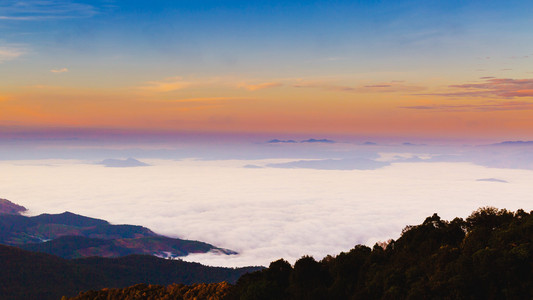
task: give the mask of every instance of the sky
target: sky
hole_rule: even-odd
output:
[[[359,242],[368,245],[398,237],[405,225],[418,224],[435,212],[445,218],[466,217],[477,208],[490,205],[511,210],[531,208],[531,182],[533,170],[533,1],[398,0],[258,1],[211,0],[148,1],[130,0],[1,0],[0,5],[0,196],[27,207],[31,215],[69,211],[113,222],[142,225],[169,236],[198,240],[240,252],[237,257],[203,256],[186,258],[208,264],[229,266],[264,265],[282,257],[292,262],[306,253],[318,258],[347,251]],[[112,167],[108,162],[127,166],[130,157],[142,161],[126,168]]]
[[[246,1],[128,1],[6,0],[0,3],[0,139],[62,138],[107,139],[158,136],[170,138],[188,135],[229,139],[233,136],[261,136],[356,137],[460,140],[533,140],[533,25],[531,1]]]

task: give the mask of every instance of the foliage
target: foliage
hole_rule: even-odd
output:
[[[195,300],[199,299],[212,300],[218,300],[223,299],[227,295],[231,288],[229,284],[225,282],[219,283],[186,285],[180,284],[174,284],[167,286],[155,285],[139,284],[129,287],[121,289],[105,289],[98,291],[90,291],[81,293],[77,296],[72,298],[63,297],[62,300],[103,300],[112,299],[135,300],[168,300],[172,299],[177,300]]]
[[[188,255],[190,253],[203,253],[215,250],[225,254],[237,254],[230,250],[218,248],[212,245],[202,242],[178,239],[157,235],[146,227],[131,225],[113,225],[103,220],[78,215],[68,212],[60,214],[44,214],[32,217],[10,214],[0,215],[0,244],[16,246],[27,250],[47,253],[70,259],[94,256],[111,257],[118,257],[133,254],[143,254],[175,257]]]
[[[486,206],[474,212],[465,220],[457,218],[449,222],[443,220],[436,214],[428,218],[420,225],[406,227],[399,240],[378,244],[371,248],[357,244],[349,253],[341,253],[335,257],[329,256],[318,262],[307,255],[298,260],[293,267],[283,260],[272,263],[269,268],[242,276],[228,298],[235,299],[455,299],[533,299],[533,214],[519,210],[515,213]]]
[[[202,283],[212,283],[225,281],[234,283],[242,274],[260,269],[258,267],[238,268],[207,267],[197,263],[193,263],[177,260],[164,259],[145,255],[135,255],[117,258],[107,258],[97,257],[82,259],[68,260],[42,253],[26,251],[15,247],[0,245],[0,299],[59,299],[63,296],[73,296],[81,291],[96,290],[106,288],[121,288],[140,283],[166,285],[177,283],[187,284]]]

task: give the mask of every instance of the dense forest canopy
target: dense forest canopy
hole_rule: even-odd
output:
[[[451,221],[442,220],[437,214],[429,217],[420,225],[405,227],[399,239],[376,244],[372,248],[359,244],[349,251],[317,261],[313,257],[304,256],[293,265],[282,259],[272,262],[268,268],[243,275],[235,285],[222,288],[192,286],[188,288],[202,295],[202,299],[407,299],[533,299],[533,293],[533,212],[500,210],[492,207],[484,207],[474,212],[465,220],[457,217]],[[128,299],[150,299],[155,295],[172,299],[192,299],[184,296],[185,287],[150,287],[139,285],[128,289],[93,291],[80,294],[76,299],[113,299],[117,295],[128,295]]]
[[[376,245],[372,248],[359,244],[347,253],[341,253],[335,257],[328,256],[320,261],[305,255],[292,266],[284,260],[273,261],[267,269],[242,276],[235,287],[230,299],[531,299],[533,295],[533,243],[533,215],[522,210],[513,213],[507,210],[485,207],[474,212],[465,220],[456,218],[451,221],[444,221],[436,213],[417,226],[407,226],[398,240]]]

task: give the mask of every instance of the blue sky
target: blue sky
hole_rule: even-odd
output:
[[[385,127],[400,128],[411,135],[431,119],[440,123],[461,122],[461,126],[450,128],[434,125],[432,130],[462,133],[475,123],[471,136],[486,130],[489,120],[496,119],[503,123],[529,118],[526,111],[519,116],[502,113],[497,116],[459,116],[439,113],[430,117],[419,113],[414,126],[407,124],[415,116],[405,112],[405,107],[453,108],[464,107],[481,110],[483,105],[501,110],[530,110],[532,106],[530,89],[513,90],[511,94],[520,96],[521,103],[510,102],[513,97],[495,99],[463,98],[457,103],[455,87],[470,88],[468,84],[491,79],[510,79],[529,84],[533,54],[533,20],[530,16],[533,6],[530,1],[129,1],[7,0],[0,4],[0,94],[0,125],[34,126],[133,127],[146,121],[140,112],[152,109],[155,120],[166,120],[156,126],[172,130],[218,130],[221,126],[210,124],[214,120],[233,121],[224,131],[252,128],[260,131],[273,126],[267,122],[275,118],[284,132],[320,129],[357,134],[362,127],[373,128],[363,134],[384,134]],[[200,113],[179,111],[181,125],[168,125],[176,119],[165,115],[160,104],[147,108],[146,99],[161,101],[203,100],[254,100],[255,105],[234,101]],[[110,104],[92,108],[93,114],[77,115],[80,106],[93,106],[99,99],[108,99]],[[516,121],[498,134],[519,135],[514,129],[526,130],[523,122]],[[325,122],[314,129],[309,122],[319,118]],[[109,121],[99,121],[102,112],[109,112]],[[158,86],[157,94],[147,95],[145,90]],[[386,97],[377,87],[391,87]],[[396,124],[387,124],[392,116],[400,116]],[[123,107],[130,107],[136,113],[126,114]],[[263,125],[249,123],[258,119],[264,120]],[[48,105],[60,98],[64,102]],[[355,116],[343,115],[352,110]]]

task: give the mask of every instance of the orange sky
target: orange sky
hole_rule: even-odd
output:
[[[202,2],[194,1],[118,2],[111,6],[99,1],[28,1],[21,5],[16,1],[8,1],[0,15],[0,133],[48,128],[72,128],[164,132],[200,132],[346,135],[355,136],[484,139],[533,139],[533,54],[531,4],[526,1],[494,1],[491,5],[474,1],[313,1],[309,2],[291,1],[260,3],[246,1]]]
[[[399,82],[364,82],[355,80],[351,85],[344,80],[318,79],[290,79],[248,82],[231,78],[198,78],[190,79],[174,77],[156,81],[143,82],[136,86],[112,88],[99,88],[44,86],[29,86],[7,89],[0,100],[0,118],[5,125],[94,128],[139,129],[173,131],[307,133],[390,136],[398,135],[428,137],[504,137],[511,132],[516,135],[530,136],[533,125],[532,110],[533,80],[501,80],[492,78],[440,84],[419,82],[415,83]]]

